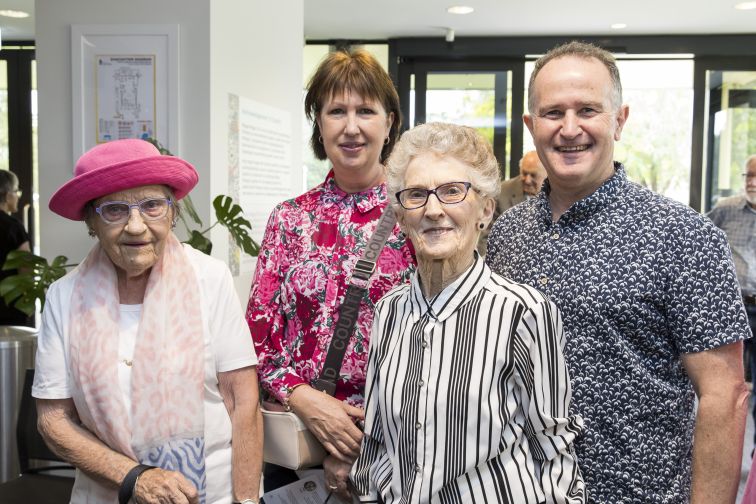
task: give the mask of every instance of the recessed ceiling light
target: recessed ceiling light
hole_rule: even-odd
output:
[[[0,16],[2,16],[14,18],[24,18],[29,17],[30,14],[26,12],[14,10],[0,10]]]
[[[627,27],[627,24],[623,23],[615,23],[611,25],[612,30],[613,29],[623,29]]]
[[[749,10],[756,9],[756,1],[750,1],[746,2],[742,2],[735,5],[734,8],[740,10]]]
[[[474,8],[469,6],[452,6],[448,8],[447,7],[447,12],[451,14],[457,14],[462,15],[472,13],[474,10]]]

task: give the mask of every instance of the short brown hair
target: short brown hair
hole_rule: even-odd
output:
[[[540,71],[549,61],[563,57],[572,56],[587,59],[594,58],[604,65],[607,69],[610,75],[612,83],[612,104],[617,111],[622,106],[622,87],[618,68],[614,56],[609,52],[593,44],[577,41],[572,41],[555,47],[550,50],[544,55],[537,60],[529,81],[529,85],[528,108],[530,113],[534,113],[535,103],[534,85],[536,77]]]
[[[313,127],[310,143],[316,158],[322,160],[327,158],[324,146],[319,142],[320,132],[317,119],[325,102],[332,97],[348,91],[355,92],[364,98],[380,102],[387,114],[393,113],[393,122],[389,131],[388,141],[381,151],[381,158],[386,159],[392,151],[398,137],[401,125],[401,114],[398,94],[390,77],[375,58],[368,52],[362,49],[340,50],[329,54],[321,63],[310,80],[305,101],[305,111],[307,118],[313,122]]]

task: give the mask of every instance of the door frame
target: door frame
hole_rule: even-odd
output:
[[[728,57],[707,56],[694,58],[694,104],[693,115],[691,165],[690,196],[689,204],[693,208],[702,212],[708,211],[711,207],[712,199],[712,181],[713,173],[711,169],[713,157],[713,142],[709,141],[708,132],[704,129],[709,120],[707,108],[709,88],[707,90],[706,75],[707,71],[756,71],[756,56],[742,56]]]
[[[504,164],[506,159],[506,135],[509,127],[511,136],[511,148],[509,170],[509,178],[519,174],[519,161],[523,146],[523,123],[521,119],[524,109],[524,76],[525,58],[494,58],[476,59],[468,58],[463,61],[450,59],[434,58],[401,58],[396,68],[397,89],[400,97],[401,111],[404,118],[403,131],[426,121],[426,107],[425,92],[427,88],[427,73],[496,73],[494,92],[495,97],[494,116],[494,153],[500,164],[501,178],[505,179],[507,168]],[[512,116],[511,121],[506,121],[507,95],[507,81],[499,74],[503,72],[511,72],[512,82]],[[415,113],[413,126],[407,123],[410,116],[410,105],[411,77],[414,73],[415,79]]]

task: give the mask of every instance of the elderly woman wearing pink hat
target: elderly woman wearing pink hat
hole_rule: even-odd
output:
[[[78,159],[74,178],[60,188],[50,200],[50,209],[67,219],[84,221],[96,243],[81,265],[49,288],[39,339],[33,395],[37,398],[40,431],[52,449],[78,468],[71,503],[256,503],[258,498],[261,466],[261,421],[257,406],[256,356],[228,268],[221,262],[180,243],[172,232],[179,210],[177,202],[194,187],[198,179],[195,169],[187,162],[173,156],[163,156],[150,144],[141,140],[120,140],[97,146]]]

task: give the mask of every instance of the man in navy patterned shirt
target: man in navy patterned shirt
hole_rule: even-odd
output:
[[[595,46],[573,42],[552,50],[537,62],[530,80],[529,113],[523,116],[549,176],[539,196],[513,208],[498,219],[489,237],[487,262],[496,271],[516,281],[533,285],[547,294],[562,309],[567,340],[565,353],[573,381],[573,407],[585,420],[585,433],[575,444],[590,503],[695,504],[733,503],[737,492],[748,393],[743,380],[742,343],[750,334],[726,238],[710,221],[689,208],[629,182],[622,164],[613,162],[614,141],[618,141],[628,116],[628,106],[622,104],[620,77],[613,56]]]

